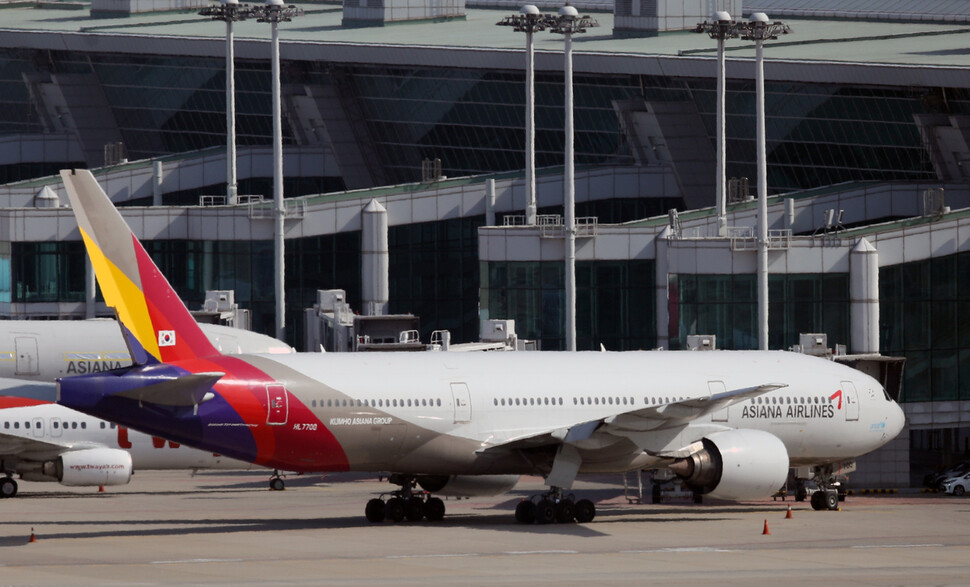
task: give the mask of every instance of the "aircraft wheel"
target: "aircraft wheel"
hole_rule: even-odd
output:
[[[427,520],[434,522],[441,521],[444,517],[446,508],[444,503],[440,498],[434,497],[430,497],[424,505],[424,513]]]
[[[0,498],[7,498],[16,496],[18,489],[18,484],[14,479],[8,476],[0,480]]]
[[[839,505],[839,497],[837,491],[830,491],[826,490],[824,494],[823,502],[826,509],[834,511],[838,509]]]
[[[824,509],[824,495],[822,491],[816,491],[811,495],[810,502],[813,509],[817,511]]]
[[[285,484],[283,480],[279,477],[275,477],[270,479],[269,484],[270,489],[274,491],[281,491],[285,489]]]
[[[539,524],[548,524],[553,522],[556,517],[556,508],[554,503],[547,499],[541,499],[535,508],[535,521]]]
[[[384,521],[385,517],[385,503],[379,499],[375,498],[368,501],[365,508],[365,516],[368,521],[374,523],[379,523]]]
[[[573,501],[564,499],[556,505],[556,521],[560,523],[570,523],[574,521],[575,517],[575,507]]]
[[[385,508],[385,517],[393,522],[398,523],[404,520],[406,512],[406,503],[401,497],[393,497],[387,501]]]
[[[425,504],[423,500],[418,497],[411,497],[406,501],[405,510],[405,516],[409,522],[420,522],[425,516]]]
[[[531,500],[523,499],[517,505],[515,511],[515,518],[518,523],[527,524],[532,524],[535,520],[535,505]]]
[[[596,512],[595,506],[592,501],[586,499],[582,499],[575,503],[574,513],[577,523],[586,523],[590,522],[595,518]]]

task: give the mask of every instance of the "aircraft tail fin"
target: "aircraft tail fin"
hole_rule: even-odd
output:
[[[165,362],[220,355],[219,351],[211,344],[174,290],[159,270],[89,170],[61,170],[61,175],[87,250],[107,305],[115,309],[135,363]]]

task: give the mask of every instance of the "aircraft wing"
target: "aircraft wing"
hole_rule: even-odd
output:
[[[688,445],[696,439],[683,436],[688,427],[701,417],[714,413],[746,400],[788,386],[780,383],[769,383],[756,386],[729,390],[708,396],[668,402],[628,411],[597,420],[578,423],[572,426],[523,436],[486,448],[483,452],[504,452],[567,444],[583,446],[610,444],[620,437],[629,438],[644,450],[660,454],[671,453],[671,447],[676,447],[677,441]],[[706,423],[702,425],[697,424],[693,426],[697,432],[704,431],[726,429],[724,425]]]
[[[67,451],[73,450],[75,447],[67,444],[63,444],[10,434],[0,429],[0,459],[9,459],[13,457],[28,459],[48,459]]]
[[[773,383],[726,391],[706,397],[686,399],[619,414],[603,420],[604,425],[611,429],[641,431],[663,428],[686,424],[703,416],[714,413],[746,400],[787,386],[787,384]]]

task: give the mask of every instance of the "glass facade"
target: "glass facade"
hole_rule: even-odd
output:
[[[23,302],[72,302],[83,301],[85,297],[85,253],[83,245],[79,240],[74,242],[16,242],[7,244],[8,253],[5,262],[0,261],[0,270],[5,266],[10,270],[6,274],[12,277],[13,288],[8,287],[11,281],[7,281],[6,291],[2,291],[4,279],[0,277],[0,293],[8,298],[2,301]]]
[[[390,304],[390,313],[411,313],[421,318],[421,340],[429,340],[431,332],[438,329],[450,330],[453,342],[469,342],[478,340],[479,330],[478,298],[479,290],[478,261],[478,228],[484,224],[484,215],[463,218],[388,227]]]
[[[454,176],[523,169],[524,75],[520,72],[452,67],[424,68],[294,61],[284,63],[282,85],[333,86],[365,152],[377,158],[389,184],[421,180],[421,160],[440,157],[445,175]],[[886,87],[776,81],[765,86],[768,147],[768,184],[775,193],[859,180],[919,180],[935,178],[914,114],[970,115],[970,92],[960,88]],[[132,160],[225,144],[224,62],[222,58],[171,57],[52,51],[7,50],[0,53],[0,135],[45,133],[44,106],[32,103],[30,83],[47,83],[50,73],[86,75],[101,86]],[[705,126],[711,145],[715,142],[715,79],[580,73],[575,76],[576,162],[581,165],[629,164],[633,161],[613,105],[618,100],[691,103]],[[238,145],[267,145],[271,140],[270,74],[268,61],[236,59]],[[752,81],[729,79],[727,99],[727,175],[755,178],[754,89]],[[563,152],[562,74],[538,72],[536,76],[536,162],[539,167],[562,165]],[[312,139],[294,135],[290,125],[284,124],[284,142],[293,144]]]
[[[718,349],[758,349],[757,306],[757,276],[753,274],[719,275],[701,274],[695,275],[677,274],[669,276],[668,291],[669,332],[671,349],[686,349],[686,336],[693,334],[716,334]],[[799,344],[799,333],[827,333],[830,346],[849,343],[849,279],[847,273],[769,275],[769,349],[786,349]]]
[[[903,402],[970,400],[970,252],[880,268],[880,348],[883,354],[907,357],[901,396]]]
[[[304,339],[304,309],[313,307],[317,300],[317,290],[342,289],[346,291],[346,301],[358,312],[361,307],[361,231],[351,231],[342,233],[287,240],[285,252],[286,271],[285,276],[287,342],[301,349]],[[275,315],[274,286],[272,268],[272,243],[267,241],[269,256],[267,261],[269,297],[267,303],[260,306],[260,311],[266,316],[267,322],[262,331],[270,334],[274,332]]]
[[[656,325],[654,307],[654,279],[655,263],[651,260],[576,262],[577,350],[597,350],[601,344],[610,351],[648,349],[656,347]],[[542,350],[563,350],[565,346],[565,321],[564,264],[560,262],[509,262],[481,262],[481,305],[492,319],[515,319],[516,332],[519,338],[540,340]]]
[[[226,144],[225,62],[223,58],[151,57],[97,54],[82,55],[73,52],[56,55],[57,64],[70,67],[76,71],[95,75],[101,84],[127,147],[130,160],[165,154],[194,150]],[[235,65],[236,111],[237,145],[267,145],[272,134],[270,74],[269,62],[236,59]],[[287,125],[283,125],[283,143],[293,142]]]

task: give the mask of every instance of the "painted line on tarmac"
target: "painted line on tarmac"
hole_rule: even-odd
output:
[[[850,548],[859,549],[870,549],[893,548],[930,548],[943,547],[946,545],[939,543],[932,543],[928,544],[901,544],[879,545],[854,545]]]
[[[441,553],[437,554],[426,554],[404,555],[390,555],[383,558],[388,559],[410,559],[433,558],[447,558],[470,557],[475,557],[482,556],[478,553],[455,553],[451,554],[445,553]]]
[[[510,555],[525,555],[548,554],[578,554],[578,551],[572,550],[534,550],[530,551],[509,551],[503,552],[503,554]]]
[[[198,564],[236,562],[242,562],[245,560],[241,558],[199,558],[197,559],[169,560],[153,561],[149,564]]]
[[[637,554],[660,553],[675,553],[682,552],[686,553],[707,552],[736,552],[736,549],[730,549],[715,547],[668,547],[664,548],[649,549],[637,550],[627,550],[619,551],[620,554]]]

